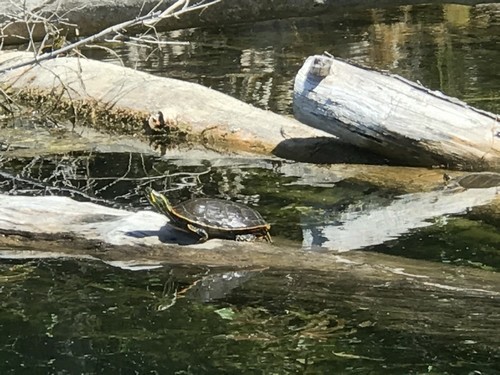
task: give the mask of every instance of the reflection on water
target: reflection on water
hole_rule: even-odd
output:
[[[317,246],[338,251],[346,251],[365,248],[383,243],[399,237],[409,231],[433,225],[435,221],[446,215],[460,214],[473,207],[485,205],[492,202],[497,196],[500,188],[495,187],[487,189],[473,189],[462,191],[456,191],[452,193],[443,190],[421,193],[409,194],[398,196],[389,204],[385,206],[373,205],[367,205],[362,202],[355,202],[354,207],[348,207],[337,214],[337,220],[332,223],[326,222],[321,225],[311,227],[304,230],[304,247],[309,248]],[[360,204],[364,206],[360,210]],[[358,232],[358,236],[352,235]]]
[[[274,159],[219,158],[214,160],[198,159],[188,155],[164,158],[136,153],[73,153],[69,154],[30,158],[0,158],[1,177],[0,189],[22,195],[67,195],[81,201],[91,201],[98,204],[127,209],[150,208],[143,192],[148,185],[168,195],[174,204],[196,197],[213,197],[236,201],[255,207],[272,226],[272,237],[301,244],[304,249],[318,251],[344,251],[360,249],[373,249],[380,252],[399,253],[407,257],[422,258],[420,246],[406,242],[401,246],[397,240],[402,236],[422,237],[422,230],[429,227],[440,228],[437,232],[443,235],[462,217],[471,222],[466,227],[477,227],[483,232],[483,238],[465,258],[470,265],[500,268],[500,254],[490,252],[490,247],[500,243],[500,236],[494,214],[482,213],[474,214],[473,209],[492,203],[498,196],[500,179],[498,174],[490,173],[477,174],[478,178],[462,178],[460,183],[476,181],[476,185],[486,184],[484,188],[465,188],[457,183],[437,185],[434,191],[406,194],[396,189],[383,188],[364,181],[356,181],[342,175],[330,172],[326,168]],[[441,259],[431,256],[435,260],[463,262],[463,252],[458,253],[454,244],[440,247]]]
[[[0,265],[2,298],[1,302],[0,370],[2,374],[33,373],[102,374],[106,373],[197,374],[277,373],[281,374],[378,373],[388,374],[417,373],[495,373],[499,370],[500,343],[496,333],[495,304],[492,298],[486,305],[479,297],[469,296],[462,309],[468,318],[463,319],[456,306],[465,301],[450,291],[432,293],[416,290],[405,296],[405,283],[385,294],[383,285],[374,286],[356,278],[315,272],[304,273],[268,270],[238,271],[177,267],[135,272],[112,268],[101,263],[66,260],[45,260],[41,261],[3,261]]]
[[[482,4],[474,6],[452,4],[424,5],[411,5],[382,9],[349,10],[315,17],[277,20],[221,28],[180,30],[162,34],[165,40],[190,41],[190,45],[177,45],[162,47],[162,51],[130,46],[109,45],[124,61],[126,65],[160,75],[198,82],[263,108],[290,115],[294,76],[307,56],[327,51],[335,56],[348,59],[376,68],[385,69],[462,99],[473,105],[496,113],[500,112],[498,97],[500,62],[500,26],[499,4]],[[116,61],[116,56],[100,50],[90,50],[85,53],[94,58]]]

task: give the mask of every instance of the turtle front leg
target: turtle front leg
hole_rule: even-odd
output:
[[[200,243],[203,242],[207,241],[209,237],[207,232],[203,229],[195,226],[191,224],[187,224],[187,228],[192,232],[196,234],[200,237],[199,241]]]
[[[269,232],[269,231],[266,230],[263,234],[263,237],[267,242],[272,243],[273,243],[271,236]]]

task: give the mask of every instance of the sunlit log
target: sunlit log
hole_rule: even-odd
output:
[[[437,91],[432,91],[420,85],[395,75],[371,70],[353,65],[328,56],[310,56],[296,76],[294,90],[294,114],[299,121],[332,134],[345,143],[352,144],[375,152],[408,165],[433,166],[437,165],[465,169],[500,169],[500,123],[498,115],[474,108],[454,98],[448,97]]]

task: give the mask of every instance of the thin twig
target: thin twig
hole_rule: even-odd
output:
[[[183,8],[177,11],[172,11],[185,4],[186,0],[179,0],[163,12],[158,11],[148,13],[148,14],[107,28],[98,33],[86,38],[80,40],[67,46],[58,49],[35,57],[29,61],[25,61],[15,65],[2,68],[0,68],[0,73],[2,73],[15,69],[35,64],[55,57],[60,54],[68,52],[75,48],[100,39],[109,34],[133,26],[140,25],[140,24],[149,26],[157,22],[162,19],[173,17],[177,17],[182,14],[206,8],[221,1],[222,0],[214,0],[205,4],[201,4],[186,8]],[[169,9],[172,13],[168,13]]]

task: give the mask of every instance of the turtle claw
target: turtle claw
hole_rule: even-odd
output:
[[[271,236],[269,232],[270,231],[266,231],[263,237],[264,237],[265,240],[270,243],[273,243]]]

